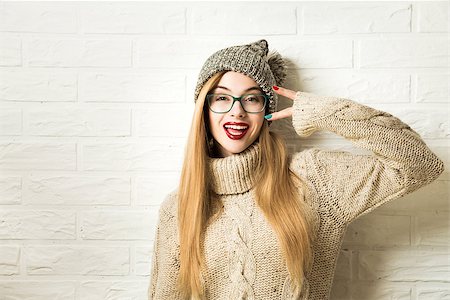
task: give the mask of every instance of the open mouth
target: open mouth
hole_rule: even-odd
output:
[[[224,127],[224,129],[227,135],[230,139],[237,140],[243,138],[247,132],[249,128],[249,126],[247,125],[239,125],[229,124],[225,124]]]

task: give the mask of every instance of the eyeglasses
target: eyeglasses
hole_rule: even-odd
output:
[[[263,111],[269,98],[266,94],[245,94],[240,97],[236,97],[226,94],[208,94],[206,97],[210,110],[216,113],[226,113],[230,111],[236,101],[239,101],[243,109],[248,113],[258,113]]]

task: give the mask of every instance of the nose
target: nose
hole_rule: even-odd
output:
[[[239,101],[235,101],[230,111],[229,112],[232,116],[236,116],[237,115],[242,116],[246,114],[246,113],[241,104]]]

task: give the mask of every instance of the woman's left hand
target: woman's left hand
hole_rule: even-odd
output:
[[[265,118],[269,121],[273,121],[278,120],[284,118],[291,117],[293,109],[292,106],[277,112],[272,112],[274,113],[265,116]],[[283,96],[292,100],[293,101],[297,92],[292,90],[287,89],[279,86],[277,91],[274,87],[273,91],[279,95]]]

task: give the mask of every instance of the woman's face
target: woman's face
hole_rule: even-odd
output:
[[[224,157],[244,151],[249,146],[258,138],[264,121],[264,111],[257,113],[249,113],[244,110],[239,102],[234,102],[233,106],[229,112],[225,113],[216,113],[208,109],[209,123],[209,127],[212,135],[216,142],[217,152],[220,157]],[[228,71],[223,76],[219,82],[217,87],[209,92],[210,94],[215,93],[215,94],[222,93],[231,95],[238,98],[244,94],[259,94],[263,93],[257,83],[249,77],[240,73],[232,71]],[[235,129],[224,127],[229,127],[238,122],[239,128]]]

